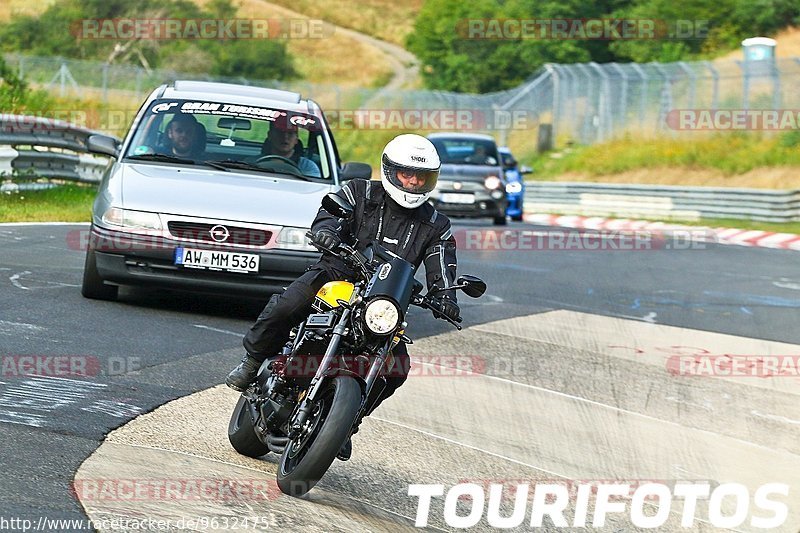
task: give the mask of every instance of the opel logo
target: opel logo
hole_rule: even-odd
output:
[[[225,226],[221,225],[216,225],[209,231],[211,238],[216,242],[225,242],[230,235],[229,231]]]

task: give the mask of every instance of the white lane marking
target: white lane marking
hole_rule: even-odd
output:
[[[5,409],[0,409],[0,422],[14,423],[36,427],[43,427],[47,421],[46,417],[54,410],[72,405],[90,397],[90,395],[107,387],[108,385],[64,378],[44,376],[35,376],[15,383],[5,389],[0,396],[0,407]],[[24,409],[38,412],[21,412],[16,409]]]
[[[800,420],[795,420],[782,416],[778,415],[764,414],[759,412],[755,410],[751,410],[751,414],[755,416],[775,421],[783,422],[791,424],[800,425]]]
[[[19,323],[10,321],[0,320],[0,334],[10,334],[19,333],[18,329],[19,330],[25,330],[29,332],[40,332],[45,330],[45,328],[37,325],[25,323]]]
[[[15,274],[9,277],[9,279],[13,285],[20,289],[25,290],[30,290],[29,288],[21,284],[19,281],[20,278],[25,275],[31,274],[31,271],[24,271]]]
[[[535,390],[540,392],[549,393],[561,397],[581,402],[652,421],[698,432],[714,436],[723,436],[738,443],[751,446],[771,452],[777,452],[772,448],[735,437],[721,434],[700,428],[687,426],[678,423],[606,404],[585,398],[529,384],[514,381],[504,378],[484,374],[476,373],[466,369],[458,370],[466,374],[471,374],[479,378],[484,378]],[[422,365],[440,366],[432,363],[421,362]],[[794,455],[798,455],[791,452],[785,452]]]
[[[238,337],[242,337],[242,334],[222,329],[212,327],[198,324],[196,324],[192,326],[194,327],[220,333],[236,336]]]
[[[83,411],[101,413],[107,414],[114,417],[121,418],[139,416],[142,412],[142,408],[138,406],[131,404],[109,400],[98,400],[89,406],[80,408]]]
[[[777,287],[782,288],[793,290],[800,290],[800,283],[790,281],[784,278],[780,281],[774,281],[772,284]]]
[[[710,401],[706,400],[701,404],[700,403],[692,402],[673,396],[668,396],[664,398],[669,401],[690,406],[694,406],[709,411],[714,411],[713,407]]]
[[[405,424],[378,417],[373,415],[368,418],[377,420],[423,434],[427,436],[470,449],[513,463],[540,471],[551,476],[557,476],[566,479],[571,479],[569,476],[551,471],[546,469],[493,452],[487,450],[463,443],[420,429],[409,426]]]

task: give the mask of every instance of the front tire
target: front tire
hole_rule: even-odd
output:
[[[119,286],[105,284],[100,276],[96,266],[96,258],[95,251],[89,248],[86,254],[81,292],[82,296],[86,298],[93,299],[110,301],[117,300]]]
[[[503,216],[496,216],[493,221],[494,225],[498,225],[502,226],[507,224],[507,220],[505,215],[501,215]]]
[[[335,459],[350,433],[361,406],[362,397],[361,388],[354,378],[345,376],[337,376],[331,380],[323,391],[318,401],[319,412],[312,413],[309,421],[314,425],[307,440],[299,442],[292,440],[288,443],[282,455],[277,475],[277,483],[282,492],[290,496],[299,497],[308,492],[322,477]]]
[[[231,444],[236,451],[241,454],[250,457],[256,458],[265,455],[270,451],[267,445],[261,442],[256,435],[247,400],[244,396],[240,396],[231,417],[228,428],[228,437]]]

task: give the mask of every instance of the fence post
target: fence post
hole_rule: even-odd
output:
[[[109,65],[107,62],[103,64],[102,71],[102,100],[104,103],[108,101],[108,83]]]
[[[616,122],[622,126],[623,130],[626,129],[627,105],[628,76],[622,67],[618,64],[616,62],[608,64],[612,67],[619,73],[622,80],[622,85],[620,99],[619,113]]]
[[[594,86],[592,73],[585,64],[578,64],[576,65],[586,77],[587,87],[584,109],[584,115],[583,126],[581,134],[581,144],[592,144],[587,141],[589,137],[589,132],[594,124],[595,103],[594,102]],[[596,134],[592,136],[592,142],[596,141]]]
[[[598,95],[598,115],[600,118],[600,123],[598,129],[600,141],[613,137],[613,123],[611,109],[611,102],[609,80],[609,75],[595,61],[588,64],[599,74],[602,79],[601,89]],[[606,136],[606,130],[608,133]]]
[[[631,63],[632,68],[637,72],[641,79],[640,88],[640,99],[639,122],[640,129],[643,128],[643,124],[646,113],[647,90],[649,89],[649,78],[639,64],[635,63]]]
[[[749,67],[747,62],[736,60],[736,64],[741,68],[743,76],[742,103],[742,108],[745,110],[749,109]]]
[[[666,116],[672,107],[671,78],[662,65],[654,62],[651,63],[663,78],[664,82],[660,96],[659,105],[659,111],[657,129],[664,129]]]
[[[696,92],[696,74],[688,66],[685,62],[681,61],[682,62],[678,62],[678,66],[686,73],[690,81],[689,93],[688,106],[686,106],[690,109],[694,109]]]
[[[712,98],[711,109],[716,110],[718,105],[718,96],[719,74],[717,70],[710,61],[704,61],[703,63],[706,67],[711,73],[713,81],[712,84]]]

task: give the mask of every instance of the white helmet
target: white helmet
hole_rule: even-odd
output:
[[[440,164],[440,159],[434,146],[427,138],[414,134],[403,134],[396,137],[387,144],[382,154],[381,171],[381,180],[385,190],[393,200],[403,207],[411,209],[418,207],[426,201],[435,187],[438,179]],[[410,175],[407,179],[401,180],[397,172]]]

